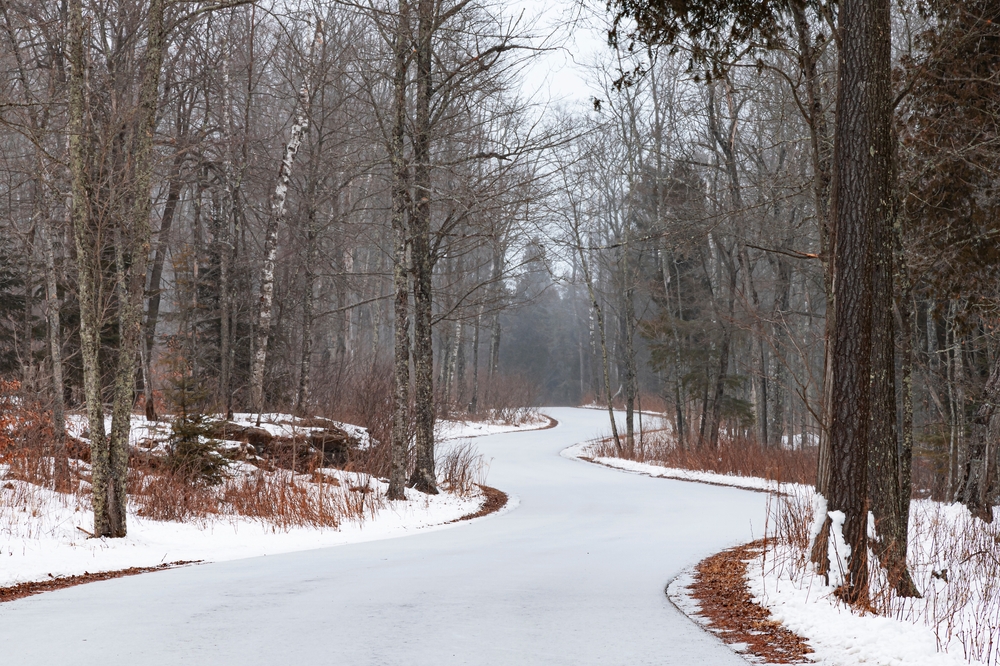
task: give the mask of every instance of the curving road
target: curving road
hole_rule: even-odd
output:
[[[606,430],[606,413],[591,410],[547,409],[561,423],[556,429],[482,437],[475,444],[492,462],[488,481],[521,500],[514,511],[452,528],[395,539],[187,568],[81,586],[0,605],[0,660],[6,665],[291,665],[412,666],[452,664],[520,666],[529,664],[714,665],[746,663],[675,610],[664,595],[664,586],[677,572],[707,555],[762,533],[765,496],[740,490],[643,477],[563,458],[558,451]]]

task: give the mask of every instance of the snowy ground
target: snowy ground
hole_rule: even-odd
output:
[[[595,456],[592,451],[595,447],[594,442],[583,442],[567,448],[561,454],[567,458],[582,459],[617,469],[638,474],[660,478],[707,483],[751,490],[784,493],[796,489],[799,484],[786,484],[760,478],[744,477],[676,468],[671,468],[614,457]]]
[[[430,496],[408,489],[406,502],[394,502],[367,520],[344,522],[338,528],[290,527],[285,529],[254,519],[232,516],[181,522],[151,520],[129,512],[128,535],[125,539],[92,539],[83,530],[92,530],[92,514],[85,501],[10,479],[0,486],[0,586],[61,576],[149,566],[183,560],[221,561],[311,549],[399,536],[433,528],[476,511],[483,500],[478,495],[463,499],[449,493]],[[373,491],[383,493],[387,485],[370,478]],[[345,486],[352,483],[343,472]]]
[[[0,643],[5,664],[200,664],[225,665],[350,663],[355,666],[424,665],[596,664],[737,666],[742,660],[675,610],[662,592],[668,579],[719,549],[747,541],[762,530],[766,496],[735,489],[646,478],[561,458],[563,448],[598,435],[606,415],[588,410],[550,410],[561,425],[552,429],[492,435],[475,440],[477,448],[491,462],[489,482],[520,500],[517,510],[443,530],[416,530],[413,536],[188,567],[85,585],[0,604]]]
[[[875,602],[888,610],[888,616],[853,613],[833,596],[833,588],[813,573],[800,550],[782,545],[766,551],[765,557],[749,563],[748,586],[757,601],[790,630],[806,638],[816,652],[810,656],[816,663],[834,666],[873,664],[892,666],[913,666],[973,663],[995,666],[1000,662],[1000,578],[1000,529],[974,521],[964,507],[917,499],[911,505],[910,569],[923,599],[877,598]],[[583,442],[562,452],[567,457],[589,460],[624,471],[661,478],[678,479],[779,493],[789,498],[783,508],[805,516],[815,496],[811,486],[780,484],[769,480],[676,469],[615,458],[591,457],[593,444]],[[692,580],[690,571],[680,575],[670,586],[670,597],[686,614],[697,616],[698,604],[685,592]],[[874,573],[874,582],[880,589],[885,585]],[[777,513],[780,500],[775,499],[771,506]]]
[[[391,502],[363,521],[351,520],[334,527],[279,527],[264,521],[238,516],[216,516],[184,522],[150,520],[135,513],[134,508],[128,515],[128,536],[123,539],[91,539],[87,532],[92,529],[92,514],[87,497],[60,494],[23,481],[7,478],[6,469],[0,464],[0,587],[54,577],[150,566],[182,560],[221,561],[291,552],[400,536],[436,528],[477,510],[484,500],[480,492],[464,498],[445,492],[431,497],[407,488],[407,502]],[[472,436],[537,428],[548,424],[547,419],[539,418],[536,423],[516,425],[446,421],[439,423],[439,439],[457,443]],[[264,414],[258,427],[255,414],[234,414],[235,425],[261,428],[280,438],[301,435],[321,428],[303,426],[296,418],[283,414]],[[130,445],[152,450],[163,449],[170,433],[169,422],[149,422],[141,415],[133,415]],[[366,485],[377,495],[384,494],[388,485],[378,479],[328,469],[327,476],[342,488]],[[67,420],[70,434],[79,438],[87,433],[86,417],[72,414]],[[354,425],[335,423],[365,445],[370,441],[367,431]]]
[[[262,413],[258,424],[257,414],[235,413],[230,423],[243,428],[259,428],[276,437],[289,438],[306,435],[312,432],[323,430],[323,426],[311,424],[305,425],[302,419],[288,414],[276,413]],[[171,431],[170,416],[165,416],[161,421],[148,421],[143,414],[133,414],[131,418],[129,442],[130,446],[153,450],[163,448],[170,437]],[[364,448],[370,445],[371,439],[366,429],[355,425],[323,419],[323,424],[334,426],[346,432],[358,441],[359,447]],[[66,416],[67,433],[74,437],[85,439],[89,425],[85,414],[70,414]],[[105,416],[105,431],[110,432],[113,417]],[[219,416],[209,418],[222,420]],[[240,445],[237,441],[228,444]]]
[[[516,424],[479,421],[438,420],[435,425],[435,436],[438,441],[466,439],[476,437],[541,429],[547,427],[550,423],[547,417],[540,414],[535,415],[521,423]]]

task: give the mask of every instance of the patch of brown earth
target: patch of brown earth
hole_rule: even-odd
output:
[[[697,565],[693,583],[690,587],[691,595],[700,603],[702,616],[708,621],[707,628],[728,644],[741,643],[747,646],[743,652],[754,655],[767,664],[783,664],[812,663],[806,656],[813,652],[804,639],[772,619],[769,610],[754,602],[746,586],[747,562],[760,556],[765,547],[765,540],[760,540],[727,550],[706,559]]]
[[[496,512],[503,508],[508,503],[508,495],[502,491],[485,485],[478,485],[486,497],[486,501],[476,512],[465,515],[448,523],[452,523],[470,520],[488,515]]]
[[[200,563],[201,559],[194,561],[181,561],[166,563],[153,567],[133,567],[120,570],[103,572],[61,577],[53,577],[48,581],[27,582],[7,587],[0,587],[0,603],[7,602],[42,593],[70,587],[87,583],[157,571],[161,571],[187,565]]]

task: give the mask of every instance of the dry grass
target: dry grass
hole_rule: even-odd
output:
[[[462,442],[450,446],[446,444],[439,448],[436,464],[437,472],[440,479],[442,488],[459,495],[465,497],[476,493],[478,488],[485,483],[486,465],[482,457],[470,442]]]
[[[178,521],[237,518],[256,519],[280,529],[302,526],[336,528],[346,522],[362,522],[370,519],[387,506],[382,470],[387,471],[388,446],[377,441],[365,450],[352,451],[342,469],[326,468],[320,456],[288,462],[280,455],[234,462],[223,479],[214,485],[171,470],[161,455],[138,449],[134,450],[129,473],[129,504],[139,515],[157,520]],[[51,445],[51,417],[43,411],[27,407],[16,394],[16,384],[0,386],[3,424],[0,446],[0,485],[7,484],[0,496],[0,520],[14,521],[7,527],[20,533],[51,504],[55,488],[55,466]],[[479,492],[477,484],[484,482],[485,464],[472,446],[467,444],[443,448],[438,462],[442,487],[465,497]],[[70,460],[71,482],[54,494],[62,504],[80,512],[90,509],[90,466],[86,460]],[[76,440],[70,454],[88,453],[87,445]]]
[[[710,472],[726,475],[757,477],[775,481],[808,484],[814,483],[817,463],[817,449],[813,447],[794,449],[761,446],[751,438],[721,436],[718,447],[713,449],[706,443],[685,448],[679,447],[669,429],[660,429],[652,432],[646,431],[641,438],[637,437],[634,450],[618,451],[612,438],[599,442],[593,450],[594,457],[617,457],[660,466]]]
[[[883,569],[872,565],[869,586],[872,612],[906,622],[927,626],[934,631],[939,649],[992,666],[1000,664],[1000,525],[972,518],[964,507],[927,500],[915,500],[911,505],[908,562],[912,578],[923,597],[917,598],[901,597],[894,592]],[[765,556],[769,575],[786,576],[803,587],[820,585],[809,560],[810,536],[813,513],[811,492],[803,492],[773,499],[770,507],[767,532],[774,543]],[[870,552],[870,564],[878,562]]]

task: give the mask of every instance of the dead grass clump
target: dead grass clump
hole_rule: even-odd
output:
[[[443,487],[448,490],[464,497],[474,494],[484,481],[485,462],[474,446],[469,442],[463,442],[450,446],[444,445],[440,446],[436,462],[437,471]]]
[[[130,474],[130,499],[136,506],[137,514],[154,520],[183,522],[196,518],[202,518],[219,512],[219,503],[216,494],[204,485],[191,482],[187,475],[169,470],[164,470],[154,474],[137,472]]]
[[[811,447],[794,449],[760,446],[753,438],[722,436],[716,449],[706,444],[681,449],[669,429],[663,429],[644,433],[642,437],[638,437],[633,451],[626,450],[618,452],[612,439],[600,441],[594,450],[594,455],[598,457],[619,457],[661,466],[739,476],[757,477],[775,481],[808,484],[814,484],[817,464],[817,448]]]

